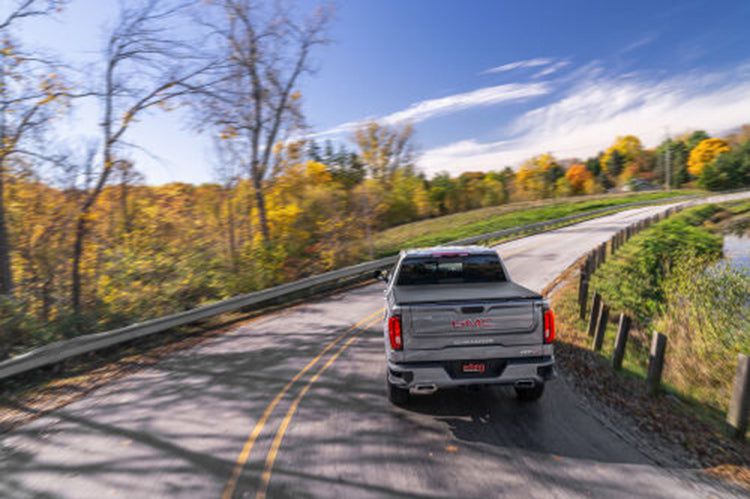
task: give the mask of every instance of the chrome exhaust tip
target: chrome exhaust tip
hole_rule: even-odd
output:
[[[514,387],[519,388],[533,388],[536,386],[536,382],[533,380],[519,380],[514,383]]]

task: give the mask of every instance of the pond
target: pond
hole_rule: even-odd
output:
[[[723,242],[723,251],[725,259],[733,268],[750,270],[750,234],[745,233],[740,235],[730,234],[725,234]]]

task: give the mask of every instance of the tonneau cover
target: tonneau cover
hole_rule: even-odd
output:
[[[506,281],[494,283],[470,283],[394,286],[393,291],[396,302],[400,305],[423,303],[469,301],[482,301],[520,299],[542,299],[541,295],[515,283]]]

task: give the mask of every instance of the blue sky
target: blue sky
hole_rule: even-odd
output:
[[[559,157],[588,156],[607,146],[617,134],[635,133],[650,147],[665,137],[699,127],[718,134],[750,120],[750,1],[530,1],[340,0],[336,5],[336,18],[331,31],[332,44],[313,55],[318,71],[301,83],[307,120],[319,139],[347,140],[356,124],[373,117],[395,125],[411,121],[416,125],[420,167],[427,173],[496,169],[517,164],[536,153],[551,152]],[[212,181],[214,161],[209,139],[185,127],[185,112],[151,114],[136,125],[128,139],[150,152],[131,152],[149,183]],[[96,58],[103,25],[117,9],[115,0],[74,0],[58,20],[29,23],[21,34],[25,42],[50,49],[76,65]],[[65,122],[69,136],[95,134],[95,108],[86,104]]]

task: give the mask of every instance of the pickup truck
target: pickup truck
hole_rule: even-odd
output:
[[[411,394],[430,394],[441,388],[475,385],[511,385],[519,399],[525,401],[537,400],[543,394],[545,382],[555,377],[553,344],[555,333],[554,314],[542,296],[513,282],[497,252],[489,248],[473,246],[427,248],[402,251],[392,274],[382,271],[375,274],[388,285],[385,291],[386,309],[384,332],[387,362],[387,394],[391,402],[397,405],[407,404]]]

